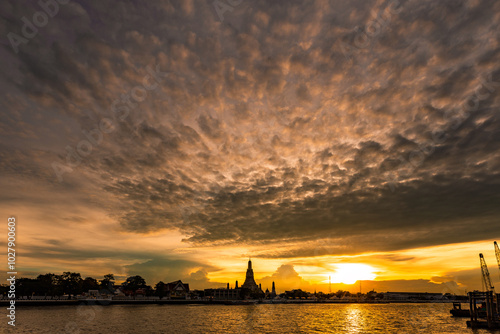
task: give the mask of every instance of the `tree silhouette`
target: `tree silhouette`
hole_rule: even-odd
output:
[[[99,282],[101,282],[100,285],[101,289],[106,290],[109,292],[110,292],[114,291],[114,281],[115,279],[113,274],[106,274],[102,280]]]
[[[135,292],[139,289],[145,289],[147,288],[146,284],[145,279],[138,275],[134,276],[132,276],[127,278],[125,282],[122,285],[123,288],[127,290],[131,290],[131,291]]]
[[[86,277],[82,282],[82,288],[83,292],[87,292],[90,290],[98,290],[99,288],[99,284],[95,278],[90,277]]]
[[[82,280],[81,275],[80,273],[64,272],[63,273],[59,278],[59,283],[62,287],[63,293],[67,293],[71,299],[71,295],[75,295],[81,293],[81,286]]]
[[[155,286],[155,295],[161,297],[159,298],[163,298],[165,295],[165,286],[166,286],[164,282],[160,281]]]
[[[48,295],[52,296],[61,295],[62,293],[62,288],[59,284],[59,276],[52,273],[46,273],[48,274],[39,275],[37,278],[38,283],[40,291],[37,292],[37,294],[42,295]]]

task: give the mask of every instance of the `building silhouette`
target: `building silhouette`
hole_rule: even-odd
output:
[[[210,289],[205,289],[204,292],[206,297],[212,298],[215,300],[226,300],[249,299],[276,298],[275,282],[272,282],[272,293],[267,288],[265,293],[263,292],[260,283],[258,286],[255,280],[251,260],[249,260],[247,269],[246,273],[246,277],[243,285],[239,286],[238,281],[236,281],[234,289],[231,289],[228,282],[226,288]]]
[[[246,278],[244,283],[241,287],[247,289],[253,292],[257,292],[257,291],[261,290],[257,284],[256,284],[252,267],[252,263],[250,259],[249,259],[248,263],[248,267],[246,273]]]
[[[180,280],[178,280],[173,282],[167,283],[164,286],[164,292],[166,292],[166,295],[172,299],[186,299],[190,291],[188,283],[184,283]]]

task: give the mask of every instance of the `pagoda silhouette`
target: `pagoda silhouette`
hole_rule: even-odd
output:
[[[252,263],[250,259],[249,259],[248,263],[248,267],[246,272],[246,276],[243,286],[242,284],[242,288],[245,288],[253,292],[261,291],[260,287],[256,284],[252,267]]]

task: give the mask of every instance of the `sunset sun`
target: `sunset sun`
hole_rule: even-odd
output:
[[[376,276],[374,268],[368,265],[364,264],[356,264],[336,264],[335,266],[336,268],[334,272],[328,274],[331,278],[331,283],[336,283],[353,284],[357,281],[362,280],[373,280]],[[329,282],[330,277],[328,277],[326,282]]]

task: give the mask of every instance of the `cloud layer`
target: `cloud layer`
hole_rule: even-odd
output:
[[[131,1],[88,3],[75,1],[59,6],[59,12],[15,53],[8,39],[2,47],[0,149],[1,184],[13,190],[1,194],[2,207],[28,208],[49,229],[65,223],[78,232],[93,210],[105,215],[113,232],[140,236],[177,230],[193,245],[263,245],[255,255],[270,258],[280,258],[387,251],[488,239],[500,235],[500,115],[500,49],[499,40],[500,4],[496,1],[372,1],[318,2],[244,2],[219,16],[211,2],[176,1],[142,4]],[[34,2],[2,3],[2,37],[11,32],[22,35],[22,16],[29,18],[40,9]],[[103,119],[113,128],[104,134]],[[60,182],[53,164],[59,165]]]

